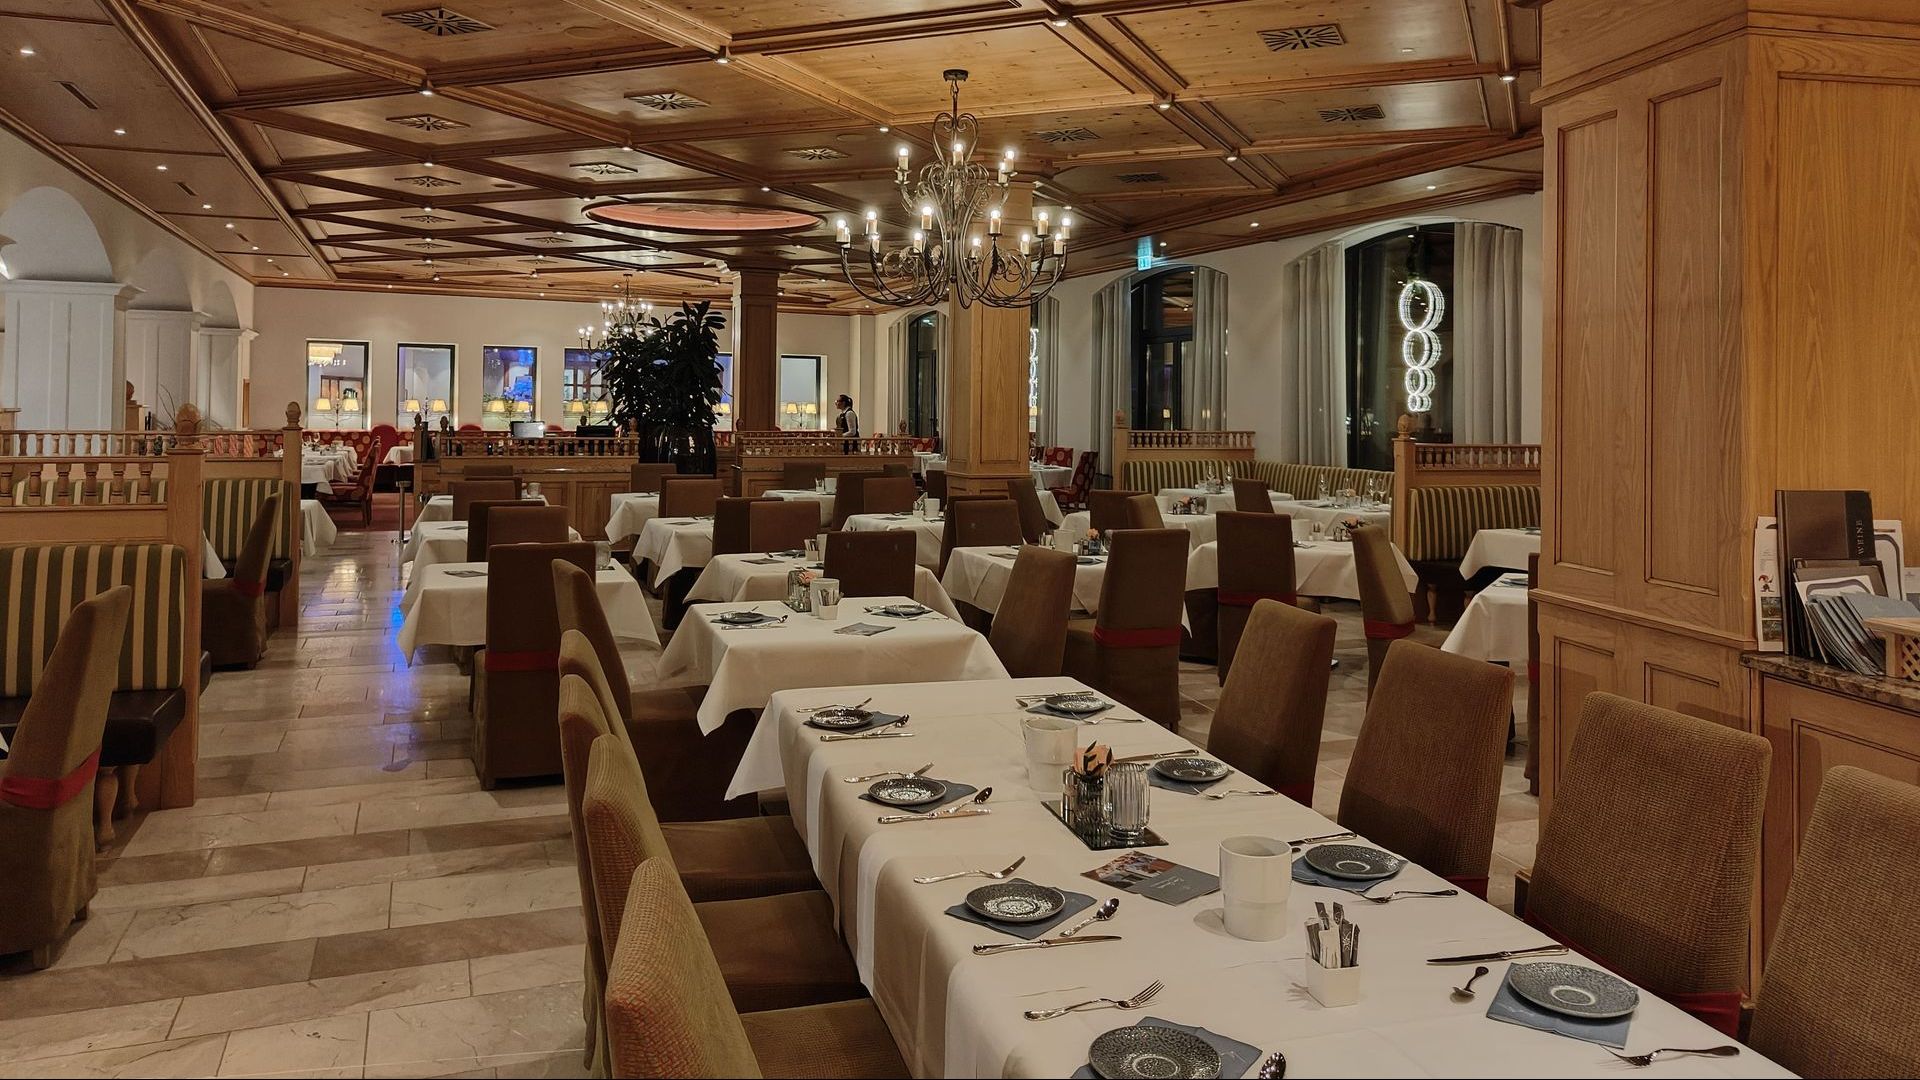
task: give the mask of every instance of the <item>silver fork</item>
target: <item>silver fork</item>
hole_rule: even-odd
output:
[[[853,710],[862,709],[874,699],[870,697],[857,704],[849,705],[829,704],[803,708],[796,711],[802,714],[810,714],[831,709],[842,709]]]
[[[914,877],[914,882],[921,884],[936,883],[971,876],[975,876],[997,880],[1002,880],[1012,875],[1024,863],[1026,856],[1020,856],[1004,869],[997,871],[977,869],[939,875]]]
[[[1733,1045],[1722,1045],[1703,1049],[1661,1048],[1639,1054],[1622,1054],[1605,1047],[1614,1057],[1635,1067],[1648,1067],[1660,1054],[1676,1054],[1727,1057],[1737,1056],[1740,1052],[1740,1047]]]
[[[1273,796],[1279,794],[1275,791],[1242,789],[1236,789],[1220,792],[1203,792],[1195,793],[1204,798],[1215,801],[1234,796],[1248,796],[1252,797]]]
[[[878,738],[905,737],[912,733],[899,731],[910,719],[910,715],[903,715],[896,721],[855,734],[830,734],[821,736],[819,741],[824,743]]]
[[[1163,981],[1156,979],[1139,993],[1124,999],[1098,998],[1058,1008],[1041,1010],[1029,1010],[1024,1013],[1025,1018],[1031,1021],[1049,1020],[1073,1012],[1094,1008],[1109,1008],[1128,1010],[1140,1008],[1152,1000],[1164,987]]]
[[[869,782],[888,777],[915,777],[922,776],[933,768],[933,763],[930,762],[910,772],[898,771],[889,771],[866,775],[842,778],[844,783],[858,783]]]
[[[1398,898],[1415,897],[1449,897],[1458,895],[1458,889],[1449,888],[1444,890],[1422,891],[1402,890],[1379,896],[1360,894],[1360,899],[1375,904],[1387,904]]]

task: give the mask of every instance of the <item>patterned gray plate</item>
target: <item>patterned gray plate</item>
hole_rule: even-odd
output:
[[[1551,1011],[1583,1019],[1607,1019],[1628,1015],[1637,1008],[1639,994],[1636,988],[1608,972],[1585,966],[1555,962],[1513,964],[1508,979],[1516,994],[1533,1004]]]
[[[772,618],[760,612],[743,610],[724,612],[718,615],[715,621],[729,625],[752,625]]]
[[[1089,1063],[1097,1075],[1105,1080],[1207,1080],[1219,1077],[1222,1066],[1220,1053],[1202,1038],[1189,1032],[1154,1026],[1133,1026],[1111,1030],[1096,1038],[1090,1046]]]
[[[1371,880],[1388,878],[1398,872],[1405,865],[1405,861],[1375,848],[1349,844],[1329,844],[1310,849],[1303,857],[1309,866],[1330,876],[1353,880]]]
[[[1066,899],[1060,890],[1016,879],[976,888],[965,896],[965,905],[980,916],[990,920],[1011,923],[1032,923],[1051,918],[1063,909]]]
[[[1201,783],[1218,780],[1228,775],[1233,770],[1224,763],[1201,757],[1174,757],[1157,760],[1153,766],[1155,771],[1167,778],[1190,783]]]
[[[931,609],[916,603],[886,605],[875,610],[880,613],[895,617],[911,618],[929,613]]]
[[[914,807],[934,803],[945,797],[947,785],[941,781],[923,777],[915,776],[881,780],[872,784],[866,793],[874,800],[891,806]]]
[[[873,714],[868,710],[860,708],[840,707],[819,709],[804,722],[808,725],[817,728],[834,731],[845,731],[857,729],[867,726],[871,721]]]
[[[1094,696],[1077,694],[1057,694],[1046,697],[1045,704],[1050,708],[1063,713],[1086,715],[1099,712],[1111,707],[1108,703]]]

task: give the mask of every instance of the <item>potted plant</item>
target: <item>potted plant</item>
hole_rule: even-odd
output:
[[[610,420],[639,436],[641,461],[676,462],[681,472],[712,473],[715,469],[714,439],[715,409],[721,397],[718,331],[726,324],[723,317],[713,313],[707,300],[696,304],[685,303],[664,321],[655,317],[635,323],[637,333],[612,335],[599,358],[599,369],[610,404]]]

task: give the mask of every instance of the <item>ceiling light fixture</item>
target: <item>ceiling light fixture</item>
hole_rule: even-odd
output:
[[[251,251],[258,251],[260,250],[258,245],[251,245],[250,248]]]
[[[966,70],[952,68],[943,73],[951,95],[950,109],[937,115],[930,126],[936,159],[910,178],[910,148],[902,144],[896,160],[895,180],[903,207],[910,217],[918,210],[918,226],[907,244],[883,253],[878,212],[870,209],[865,213],[866,271],[857,277],[852,267],[851,232],[846,218],[836,220],[836,238],[846,281],[865,299],[894,306],[918,306],[956,298],[962,309],[976,302],[995,308],[1028,307],[1047,295],[1063,276],[1072,219],[1063,214],[1055,227],[1045,209],[1035,214],[1033,233],[1021,232],[1016,249],[1002,248],[1003,218],[1016,151],[1009,147],[992,167],[973,160],[978,131],[978,118],[959,107],[960,86],[969,77]],[[984,230],[978,221],[984,210]]]
[[[23,46],[19,48],[19,55],[26,57],[31,57],[36,55],[36,50],[30,46]]]
[[[156,165],[156,170],[164,172],[168,170],[168,166],[163,163]]]
[[[213,207],[211,203],[203,203],[201,208],[204,210],[211,210]]]
[[[764,193],[771,192],[772,188],[768,185],[762,185],[760,190]]]
[[[122,128],[115,128],[112,133],[118,136],[125,136],[127,133],[126,129]]]
[[[425,168],[432,168],[436,167],[435,162],[430,159],[422,161],[422,166]]]
[[[1239,156],[1237,153],[1230,152],[1225,155],[1225,161],[1229,163],[1236,162]]]
[[[1504,83],[1514,83],[1517,79],[1517,75],[1510,73],[1505,73],[1500,76],[1500,81]]]
[[[715,63],[723,65],[730,64],[732,58],[729,46],[722,46],[718,53],[714,55],[713,59]]]
[[[235,228],[235,224],[232,222],[225,222],[224,228],[231,230]]]
[[[877,126],[880,133],[888,133],[890,130],[890,126],[885,124]]]
[[[435,92],[430,81],[426,81],[419,87],[418,92],[421,96],[432,97]]]
[[[1057,28],[1064,27],[1069,25],[1070,20],[1063,16],[1053,18],[1049,20],[1051,25]]]
[[[1167,111],[1172,108],[1173,102],[1171,98],[1167,98],[1156,102],[1156,108],[1162,111]]]
[[[1426,190],[1430,191],[1437,190],[1437,185],[1433,184],[1426,185]]]
[[[1260,224],[1258,221],[1250,222],[1250,228],[1258,228]]]

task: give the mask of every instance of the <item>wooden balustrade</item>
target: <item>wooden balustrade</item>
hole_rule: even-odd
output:
[[[1100,471],[1107,472],[1115,486],[1124,485],[1128,461],[1178,461],[1201,460],[1250,461],[1256,458],[1255,432],[1247,430],[1197,430],[1131,429],[1124,413],[1115,412],[1112,438],[1112,461],[1101,464]]]

